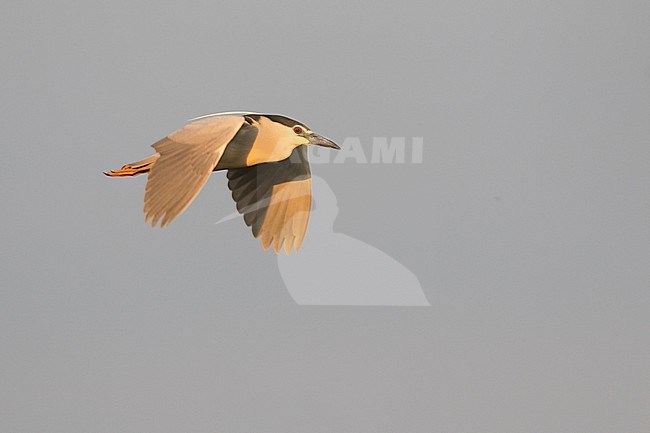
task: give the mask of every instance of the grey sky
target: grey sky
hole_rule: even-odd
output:
[[[650,426],[650,146],[650,6],[645,2],[562,1],[412,2],[86,2],[4,1],[0,7],[1,200],[0,345],[0,431],[12,433],[204,433],[440,432],[445,433],[640,433]],[[369,153],[373,137],[423,137],[423,164],[314,164],[313,169],[335,192],[340,210],[333,229],[384,251],[416,275],[432,308],[296,306],[284,286],[274,253],[264,252],[240,219],[214,225],[235,208],[222,173],[213,176],[192,206],[165,230],[144,225],[142,203],[145,179],[107,179],[100,172],[149,155],[149,145],[198,114],[240,109],[288,114],[335,141],[356,136]],[[323,271],[338,272],[324,259]]]

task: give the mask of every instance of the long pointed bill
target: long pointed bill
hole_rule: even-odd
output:
[[[312,134],[308,136],[309,140],[312,145],[316,145],[324,147],[332,148],[337,150],[341,149],[339,145],[338,145],[332,141],[317,134]]]

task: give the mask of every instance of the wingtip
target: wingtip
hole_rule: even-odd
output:
[[[186,120],[189,122],[192,122],[213,117],[231,115],[257,115],[262,114],[257,112],[241,111],[231,111],[227,112],[220,112],[203,115]]]

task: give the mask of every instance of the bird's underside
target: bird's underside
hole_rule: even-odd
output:
[[[311,176],[306,144],[316,144],[337,149],[337,145],[311,132],[306,126],[282,116],[247,114],[243,113],[234,115],[218,115],[197,120],[153,144],[156,153],[146,159],[125,165],[121,169],[104,173],[110,176],[132,176],[148,173],[144,202],[145,221],[164,227],[184,211],[198,194],[213,171],[227,170],[228,185],[237,208],[256,238],[261,238],[263,249],[272,246],[276,253],[283,248],[288,255],[291,250],[298,251],[306,233],[311,207]]]

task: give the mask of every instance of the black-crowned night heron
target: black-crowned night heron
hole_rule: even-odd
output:
[[[256,238],[261,237],[263,247],[267,249],[271,244],[276,253],[284,246],[285,252],[298,251],[306,233],[311,207],[311,174],[307,154],[307,146],[313,145],[341,149],[337,144],[313,132],[303,124],[284,116],[244,112],[228,112],[193,118],[189,124],[152,145],[157,153],[143,160],[125,165],[120,169],[104,173],[112,177],[131,176],[148,173],[144,202],[145,221],[165,226],[185,210],[198,194],[213,171],[227,170],[228,185],[239,211]]]

